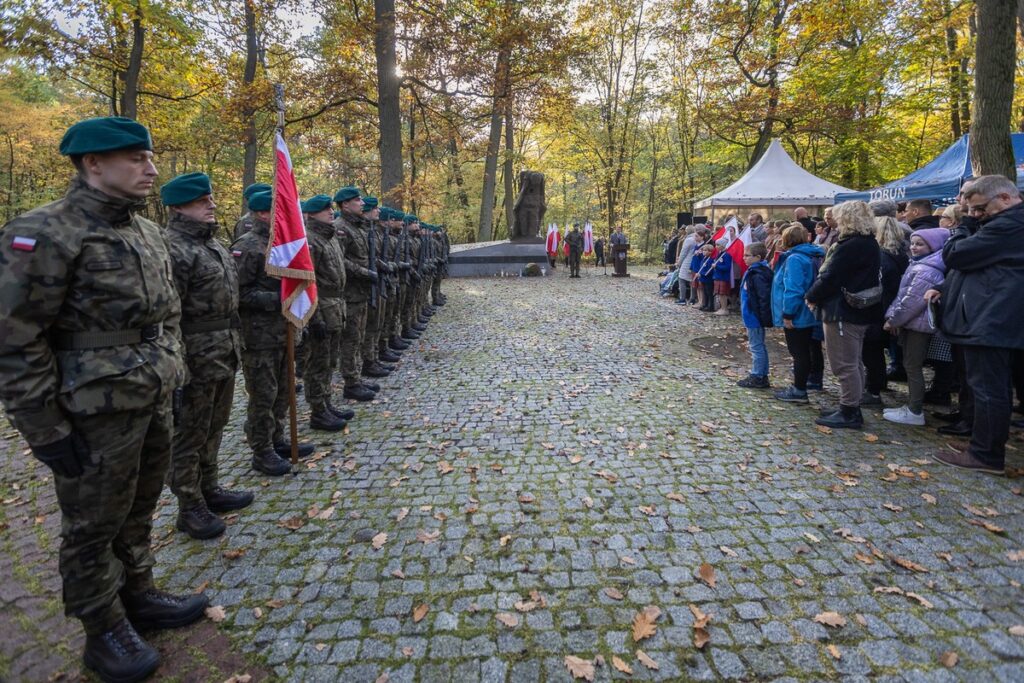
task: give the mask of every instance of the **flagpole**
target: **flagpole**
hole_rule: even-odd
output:
[[[286,318],[285,320],[287,329],[286,342],[289,412],[290,452],[290,459],[292,466],[297,465],[298,461],[297,399],[296,388],[295,361],[295,328],[291,321]],[[282,83],[275,83],[274,88],[275,101],[277,112],[277,130],[283,135],[285,123],[284,90]],[[275,153],[275,177],[278,171],[277,166],[277,156]]]

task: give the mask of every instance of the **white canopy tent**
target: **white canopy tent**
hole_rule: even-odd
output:
[[[803,206],[811,210],[817,207],[832,206],[837,193],[851,191],[846,188],[817,177],[797,165],[785,150],[778,139],[773,139],[767,151],[749,171],[733,184],[710,197],[695,203],[695,210],[711,208],[711,219],[713,223],[716,209],[741,208],[796,207]]]

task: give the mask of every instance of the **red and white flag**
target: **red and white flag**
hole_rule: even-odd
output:
[[[546,250],[549,255],[554,256],[558,253],[558,247],[561,240],[557,225],[553,223],[548,226],[546,242]]]
[[[727,245],[725,251],[730,254],[734,264],[734,274],[738,271],[740,280],[747,269],[747,266],[743,258],[746,246],[752,243],[752,229],[748,225],[740,234]]]
[[[593,251],[593,233],[591,224],[589,221],[585,224],[584,231],[584,255],[589,256]]]
[[[270,237],[265,268],[267,274],[281,278],[282,313],[292,324],[301,329],[309,320],[317,306],[317,293],[314,270],[303,221],[298,193],[289,152],[281,133],[277,131],[275,137],[275,170]]]

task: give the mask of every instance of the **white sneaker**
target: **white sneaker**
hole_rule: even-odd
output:
[[[901,407],[884,411],[883,418],[891,422],[902,424],[917,426],[921,426],[925,425],[925,419],[923,413],[916,414],[911,411],[908,406],[901,406]]]

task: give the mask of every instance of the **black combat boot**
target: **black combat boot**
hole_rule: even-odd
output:
[[[176,523],[176,528],[186,533],[193,538],[202,540],[215,538],[223,534],[226,529],[225,522],[209,510],[204,502],[190,508],[180,509]]]
[[[404,328],[401,334],[401,339],[409,341],[418,339],[420,336],[419,332],[411,327],[406,327],[408,328]]]
[[[270,476],[281,476],[290,472],[292,467],[289,462],[281,457],[275,449],[269,449],[254,454],[252,460],[252,465],[253,469]]]
[[[313,412],[310,417],[309,424],[311,429],[322,431],[335,432],[343,430],[346,426],[347,422],[328,410],[325,409],[321,411]]]
[[[863,416],[860,407],[849,407],[840,405],[838,410],[828,415],[817,418],[814,422],[819,425],[834,428],[860,429],[863,425]]]
[[[409,348],[411,344],[400,336],[394,335],[389,338],[388,345],[393,351],[403,351]]]
[[[376,378],[387,377],[391,372],[378,363],[375,362],[364,367],[362,372],[364,376]]]
[[[412,325],[412,329],[416,331],[421,333],[427,330],[427,326],[426,321],[421,322],[417,322]]]
[[[425,307],[422,312],[422,316],[424,316],[428,318],[432,317],[435,313],[434,309],[431,307]]]
[[[389,349],[387,349],[380,354],[380,360],[392,363],[396,363],[401,360],[401,356],[397,353]]]
[[[346,409],[341,409],[334,406],[329,402],[327,404],[327,410],[342,419],[348,421],[352,420],[355,416],[354,410]]]
[[[273,448],[276,454],[281,457],[289,460],[291,456],[291,446],[289,442],[283,440],[274,443]],[[306,443],[299,443],[297,449],[298,458],[305,458],[313,455],[315,448],[312,444]]]
[[[254,494],[250,491],[232,491],[219,486],[203,494],[208,509],[213,512],[220,513],[242,509],[250,505],[254,499]]]
[[[433,306],[437,307],[441,306],[445,306],[446,300],[443,296],[443,295],[438,298],[434,298],[433,302]]]
[[[120,596],[129,620],[138,630],[176,628],[188,625],[202,617],[205,609],[209,606],[209,598],[203,594],[174,595],[155,588],[151,588],[141,593],[130,593],[126,590],[122,590]]]
[[[380,385],[375,382],[363,378],[359,381],[363,387],[377,394],[380,390]]]
[[[343,393],[344,398],[351,399],[362,402],[374,400],[375,392],[368,388],[360,384],[355,385],[346,386]]]
[[[143,639],[127,619],[122,619],[108,631],[97,635],[87,635],[83,658],[85,666],[97,673],[101,680],[107,683],[133,683],[145,679],[157,669],[160,663],[160,657],[156,650]]]

